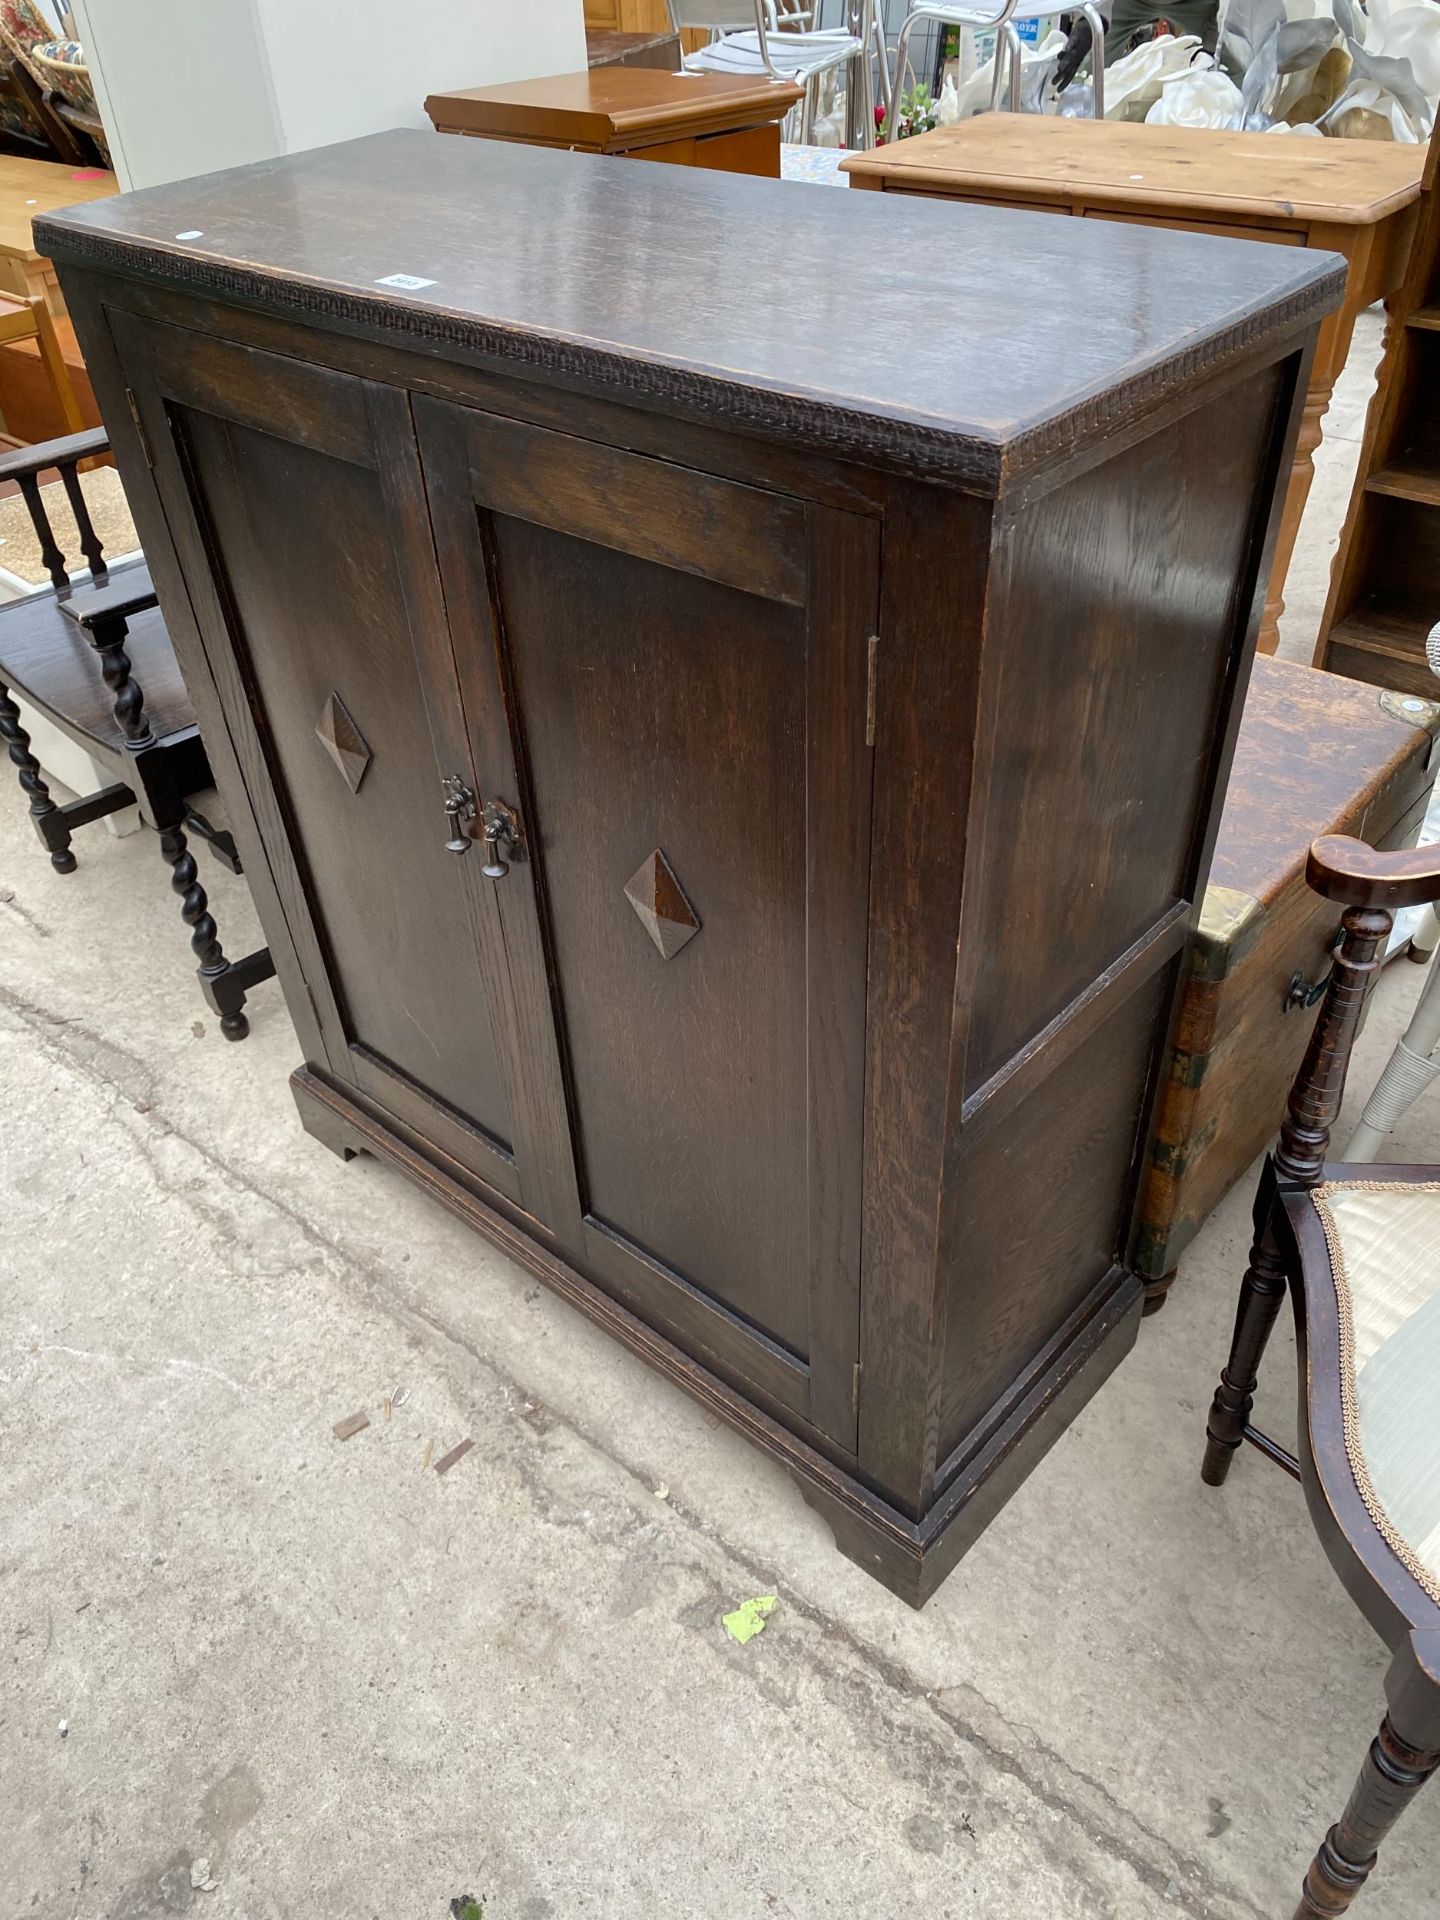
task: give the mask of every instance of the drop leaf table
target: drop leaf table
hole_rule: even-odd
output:
[[[305,1055],[293,1082],[305,1127],[330,1147],[390,1161],[790,1470],[852,1557],[920,1604],[1134,1341],[1143,1291],[1126,1252],[1193,907],[1203,888],[1315,336],[1343,288],[1342,263],[1304,249],[803,188],[754,178],[402,130],[45,217],[41,242],[59,267]]]

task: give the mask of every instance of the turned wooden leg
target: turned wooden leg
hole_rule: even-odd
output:
[[[1329,1831],[1307,1873],[1295,1920],[1329,1920],[1346,1912],[1376,1864],[1379,1846],[1415,1795],[1440,1764],[1440,1751],[1422,1751],[1401,1738],[1388,1713],[1373,1743],[1341,1820]]]
[[[1261,652],[1272,655],[1278,647],[1280,618],[1284,609],[1283,591],[1314,476],[1314,454],[1322,439],[1323,421],[1351,345],[1357,309],[1354,287],[1364,275],[1352,260],[1352,285],[1348,287],[1344,305],[1322,323],[1312,364],[1275,546],[1258,645]],[[1310,244],[1324,246],[1330,238],[1337,241],[1336,251],[1349,252],[1344,236],[1331,233],[1311,236]]]
[[[5,685],[0,682],[0,737],[7,745],[10,760],[17,769],[19,783],[29,802],[29,812],[37,834],[49,851],[52,867],[61,874],[75,871],[77,864],[71,848],[71,834],[63,815],[51,796],[38,762],[31,751],[30,739],[21,724],[19,710]]]
[[[89,636],[92,645],[99,656],[102,676],[113,697],[113,711],[129,749],[137,753],[154,744],[154,736],[144,709],[144,697],[141,687],[132,677],[132,666],[125,645],[128,634],[128,622],[124,617],[116,616],[95,627]]]
[[[172,869],[171,886],[181,898],[181,917],[191,930],[191,945],[199,964],[202,986],[208,982],[212,991],[215,982],[230,970],[220,942],[216,924],[208,908],[208,898],[199,878],[197,865],[189,849],[183,827],[174,825],[160,829],[161,854]],[[238,1007],[223,1014],[220,1022],[221,1030],[227,1039],[238,1040],[248,1035],[249,1023],[242,1009]]]
[[[1334,379],[1313,381],[1306,395],[1293,463],[1286,489],[1258,642],[1259,652],[1273,656],[1279,644],[1279,622],[1284,610],[1283,590],[1314,476],[1314,454],[1321,441],[1323,421],[1333,393]]]
[[[1287,1289],[1286,1273],[1273,1230],[1273,1176],[1267,1168],[1256,1213],[1256,1235],[1242,1285],[1230,1356],[1222,1374],[1207,1420],[1207,1439],[1201,1477],[1209,1486],[1223,1485],[1251,1414],[1259,1367]]]

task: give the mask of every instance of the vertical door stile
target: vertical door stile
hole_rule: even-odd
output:
[[[496,802],[519,816],[519,844],[507,852],[508,874],[492,880],[476,875],[488,894],[506,973],[507,1055],[512,1061],[517,1149],[525,1208],[575,1255],[582,1250],[581,1207],[545,946],[539,919],[542,853],[532,808],[523,787],[525,773],[520,733],[507,692],[502,605],[475,493],[462,413],[427,396],[412,397],[415,432],[462,715],[475,770],[477,810]],[[478,570],[464,544],[467,533],[479,544],[483,562]]]
[[[853,1450],[858,1430],[864,1102],[870,843],[880,552],[879,522],[824,507],[810,507],[810,596],[807,656],[807,1074],[809,1098],[808,1235],[813,1310],[810,1419]]]
[[[528,1124],[526,1063],[514,1010],[514,984],[496,883],[486,877],[478,823],[490,791],[463,687],[462,652],[453,629],[420,454],[411,396],[402,389],[372,386],[367,391],[367,405],[380,457],[380,481],[397,532],[403,591],[437,766],[435,821],[440,831],[442,782],[459,781],[474,798],[474,817],[458,829],[473,842],[468,853],[453,860],[453,874],[472,927],[487,1004],[498,1010],[493,1033],[510,1100],[522,1205],[541,1226],[553,1226]],[[458,1018],[487,1018],[484,1004],[465,1009],[462,988],[457,980]]]

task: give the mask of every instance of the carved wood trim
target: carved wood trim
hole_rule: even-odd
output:
[[[358,287],[299,285],[252,266],[197,260],[139,240],[129,241],[40,217],[34,225],[36,247],[53,260],[161,282],[179,290],[284,314],[343,333],[379,331],[576,383],[609,396],[703,420],[723,418],[725,425],[905,473],[994,493],[1024,470],[1060,459],[1094,437],[1116,431],[1203,374],[1208,378],[1232,358],[1290,338],[1338,304],[1346,281],[1343,268],[1294,290],[1288,297],[1139,371],[1118,391],[1112,388],[1030,427],[996,428],[992,440],[935,426],[921,419],[840,407],[831,395],[776,390],[691,367],[659,364],[587,342],[532,335],[466,315],[381,296]]]

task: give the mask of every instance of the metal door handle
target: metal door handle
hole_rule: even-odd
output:
[[[1297,969],[1290,982],[1284,1002],[1284,1011],[1307,1010],[1318,1004],[1328,989],[1333,973],[1332,969],[1313,982],[1306,979],[1303,969]],[[1327,951],[1333,954],[1337,951],[1343,937],[1343,930],[1338,930]]]
[[[456,854],[467,853],[473,841],[468,830],[476,817],[475,795],[457,776],[448,776],[442,779],[443,805],[450,836],[445,843],[446,850]]]
[[[486,876],[496,880],[505,877],[509,870],[508,864],[501,856],[501,848],[512,851],[519,842],[518,820],[513,811],[501,802],[491,800],[485,803],[482,819],[482,829],[487,858],[482,871]]]

